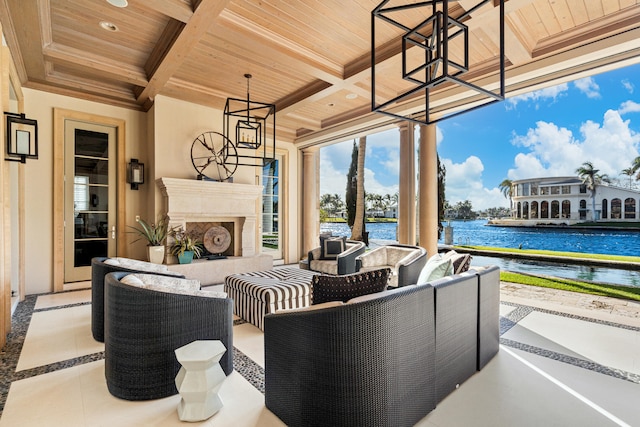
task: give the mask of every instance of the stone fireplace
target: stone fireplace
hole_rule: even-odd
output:
[[[170,178],[163,177],[157,181],[165,198],[166,214],[168,218],[170,227],[180,226],[185,230],[195,235],[202,243],[204,234],[211,226],[223,226],[231,235],[231,245],[224,255],[240,257],[249,257],[259,254],[260,242],[257,215],[261,210],[260,206],[262,190],[260,186],[255,185]]]

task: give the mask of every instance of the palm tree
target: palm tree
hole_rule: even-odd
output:
[[[639,171],[640,169],[640,156],[637,156],[632,162],[631,168],[635,174],[635,172],[637,172],[639,173],[636,176],[636,180],[640,180],[640,172],[637,171]]]
[[[599,220],[599,216],[596,217],[595,203],[596,187],[604,182],[610,182],[608,176],[603,174],[599,174],[599,170],[594,168],[593,163],[588,161],[583,163],[583,165],[576,169],[576,172],[581,179],[583,183],[590,192],[590,194],[592,201],[592,217],[595,221]]]
[[[499,187],[504,197],[508,199],[510,204],[510,211],[512,211],[512,198],[513,194],[512,185],[512,180],[508,179],[504,179],[499,185]]]
[[[626,168],[621,171],[621,174],[629,177],[629,183],[628,185],[630,189],[632,186],[632,178],[635,173],[633,166],[632,167]]]
[[[364,169],[366,146],[366,137],[362,136],[359,140],[357,166],[356,191],[356,211],[355,218],[352,230],[351,240],[364,241],[364,229],[365,207],[364,175]]]

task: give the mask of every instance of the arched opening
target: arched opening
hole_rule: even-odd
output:
[[[571,202],[568,200],[563,200],[562,203],[562,218],[566,219],[570,219],[571,215]]]
[[[635,219],[636,217],[636,203],[635,199],[631,198],[627,198],[626,200],[625,198],[625,213],[624,218],[627,219]]]
[[[521,202],[519,202],[518,201],[517,206],[516,218],[520,219],[521,217]]]
[[[555,200],[551,202],[551,218],[557,219],[558,217],[559,219],[560,208],[559,210],[560,206],[559,201]]]
[[[549,208],[548,203],[547,201],[543,201],[542,203],[541,201],[540,214],[540,218],[549,218]]]
[[[621,199],[617,198],[611,200],[611,219],[621,219],[622,210],[622,206]]]
[[[533,201],[532,203],[531,201],[530,218],[533,219],[537,219],[538,217],[538,203],[537,201]]]
[[[523,202],[523,212],[522,210],[523,219],[528,219],[529,217],[529,203],[527,202]]]

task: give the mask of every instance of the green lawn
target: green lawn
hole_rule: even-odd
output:
[[[530,274],[523,274],[504,271],[501,271],[501,281],[542,287],[609,297],[640,301],[640,287],[623,286],[619,285],[598,284],[569,279],[546,277],[541,277]],[[531,250],[480,246],[462,245],[457,247],[464,249],[472,249],[485,251],[522,254],[525,255],[537,255],[557,257],[591,259],[605,261],[613,261],[635,263],[640,263],[640,257],[581,253],[569,252],[562,252],[546,250]]]
[[[529,285],[555,289],[609,297],[640,301],[640,288],[615,285],[596,284],[567,279],[540,277],[504,271],[501,271],[500,275],[501,281]]]
[[[640,263],[640,257],[596,254],[568,252],[562,252],[546,250],[535,250],[523,249],[505,248],[481,246],[462,245],[454,247],[488,251],[520,254],[539,255],[543,255],[559,257],[594,259],[608,261],[618,261],[636,263]]]

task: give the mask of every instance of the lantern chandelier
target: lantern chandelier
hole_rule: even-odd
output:
[[[249,84],[252,74],[243,74],[247,81],[247,99],[227,98],[224,111],[223,131],[224,137],[235,144],[236,153],[229,151],[227,155],[237,157],[237,165],[262,166],[268,164],[275,159],[275,105],[250,100]],[[232,127],[235,122],[235,135],[232,134]],[[269,133],[271,138],[271,144],[267,144]]]
[[[372,111],[420,124],[432,124],[442,119],[455,116],[492,103],[504,100],[505,96],[504,13],[504,0],[482,0],[463,13],[454,16],[450,15],[449,0],[422,1],[394,6],[388,3],[392,0],[384,0],[372,11],[371,54],[372,86]],[[469,74],[469,28],[467,24],[472,18],[471,14],[486,5],[500,8],[498,13],[487,16],[495,16],[494,22],[499,28],[499,38],[497,42],[499,50],[499,81],[486,84],[472,83]],[[396,79],[404,81],[401,87],[407,87],[406,81],[410,83],[410,87],[391,99],[384,100],[382,93],[376,91],[376,22],[384,30],[401,30],[402,34],[397,43],[401,44],[402,63]],[[470,89],[478,93],[467,103],[468,107],[449,115],[435,119],[431,118],[430,94],[437,86],[446,85],[460,89]],[[414,16],[427,15],[432,15],[416,24],[400,22]],[[390,88],[388,80],[379,83],[381,87]],[[420,96],[424,96],[424,104],[416,103]],[[490,20],[482,23],[486,27]]]

